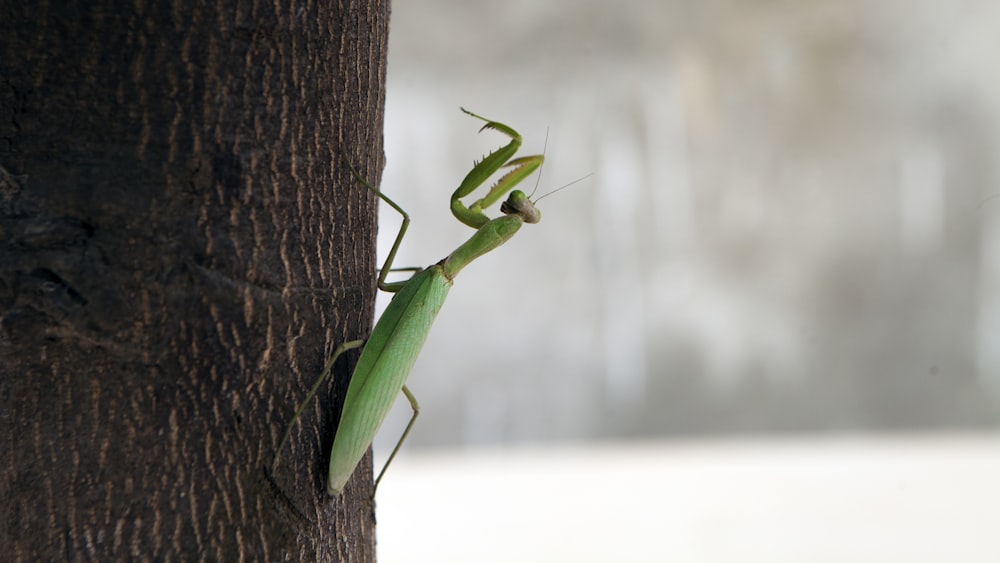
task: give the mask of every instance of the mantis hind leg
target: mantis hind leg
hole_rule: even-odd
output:
[[[394,459],[411,430],[419,414],[420,410],[419,404],[414,396],[409,390],[406,385],[403,385],[402,390],[410,405],[413,413],[408,423],[394,448],[375,481],[373,492],[373,496],[380,482],[389,466]]]
[[[275,453],[271,468],[272,474],[277,466],[279,455],[289,437],[291,432],[306,406],[316,394],[322,384],[331,373],[333,366],[338,358],[345,352],[364,346],[365,340],[355,340],[342,343],[337,347],[317,380],[297,409]]]

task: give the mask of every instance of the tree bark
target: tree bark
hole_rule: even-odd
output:
[[[0,507],[0,552],[5,560],[269,560],[374,561],[374,533],[370,459],[363,464],[341,498],[325,493],[325,474],[337,413],[356,354],[337,366],[335,382],[303,413],[273,475],[269,468],[295,409],[337,343],[366,336],[372,324],[376,200],[352,179],[343,161],[348,157],[375,183],[381,170],[388,0],[351,3],[252,2],[248,1],[166,2],[75,0],[56,2],[3,2],[0,6]]]

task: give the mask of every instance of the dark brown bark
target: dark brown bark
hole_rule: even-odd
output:
[[[364,561],[375,559],[370,462],[363,464],[341,499],[325,495],[325,473],[338,405],[355,355],[338,367],[336,382],[304,413],[273,476],[268,468],[292,414],[337,342],[366,336],[372,323],[375,202],[350,176],[340,155],[348,156],[375,182],[380,172],[388,0],[349,4],[212,0],[208,2],[14,1],[0,3],[0,460],[0,551],[4,560],[297,560]]]

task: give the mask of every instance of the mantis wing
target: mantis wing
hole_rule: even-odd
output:
[[[405,382],[452,284],[443,274],[440,266],[435,265],[418,273],[396,294],[379,320],[365,346],[351,379],[331,453],[328,481],[328,492],[332,495],[340,493],[368,448]]]

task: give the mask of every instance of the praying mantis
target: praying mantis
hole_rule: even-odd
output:
[[[541,215],[527,194],[513,188],[542,165],[545,156],[536,155],[513,158],[522,143],[521,135],[511,127],[461,108],[464,113],[485,122],[480,131],[491,129],[510,137],[509,143],[491,152],[473,166],[451,197],[451,211],[457,219],[476,230],[468,240],[439,262],[415,273],[407,280],[396,282],[385,281],[411,219],[404,210],[368,182],[347,162],[355,178],[401,215],[402,223],[378,277],[378,288],[395,294],[367,340],[354,340],[339,345],[294,415],[276,452],[271,472],[277,466],[278,456],[307,403],[312,399],[331,372],[334,363],[344,352],[364,346],[352,375],[331,451],[327,485],[328,494],[335,496],[341,493],[375,436],[400,391],[407,398],[413,413],[399,440],[375,481],[375,490],[409,433],[419,413],[419,405],[405,383],[437,314],[444,302],[455,277],[465,266],[511,239],[524,223],[538,223]],[[489,190],[485,196],[468,206],[462,201],[501,168],[511,168]],[[507,199],[499,206],[503,216],[491,219],[483,212],[509,192]]]

